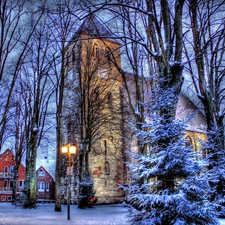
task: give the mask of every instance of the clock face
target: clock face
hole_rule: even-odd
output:
[[[100,68],[99,67],[98,72],[99,77],[106,79],[108,78],[108,69],[104,68]]]

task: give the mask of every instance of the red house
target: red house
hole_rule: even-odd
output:
[[[12,196],[13,178],[13,173],[14,167],[16,163],[15,161],[13,152],[11,150],[7,149],[5,152],[0,155],[0,202],[8,202],[12,201]],[[18,172],[18,177],[16,187],[16,191],[18,195],[20,194],[22,189],[23,189],[24,185],[26,170],[26,168],[22,165],[24,164],[20,164]]]
[[[53,178],[46,169],[42,166],[41,166],[37,169],[36,173],[37,179],[37,188],[38,200],[50,200],[54,199],[54,180]]]

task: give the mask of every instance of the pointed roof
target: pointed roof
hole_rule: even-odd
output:
[[[120,42],[116,39],[112,37],[114,36],[112,33],[104,24],[104,22],[99,19],[93,14],[92,14],[86,18],[78,29],[75,34],[69,42],[70,44],[70,42],[75,40],[78,39],[81,34],[86,34],[90,36],[92,38],[102,38],[107,39],[113,42],[120,44]]]
[[[36,173],[41,169],[42,169],[54,180],[53,176],[51,175],[45,167],[41,165],[36,171]]]
[[[80,28],[78,31],[79,34],[79,32],[84,33],[92,36],[99,37],[110,37],[110,35],[112,36],[111,32],[109,31],[103,23],[104,22],[100,22],[98,18],[94,15],[93,14],[91,15],[85,19]]]

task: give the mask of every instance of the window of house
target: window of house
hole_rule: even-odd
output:
[[[8,191],[9,187],[8,189],[8,181],[6,180],[5,179],[3,184],[4,186],[3,190],[5,191]]]
[[[13,181],[10,181],[10,190],[12,190],[13,186]]]
[[[45,185],[44,182],[38,182],[38,191],[40,192],[44,192]]]
[[[24,180],[20,180],[19,183],[19,187],[21,187],[19,188],[24,187]]]
[[[6,201],[6,196],[2,196],[1,200],[4,201]]]
[[[39,176],[45,176],[45,171],[41,168],[40,170],[39,168],[38,175]]]
[[[13,174],[14,172],[14,166],[10,166],[10,174]]]
[[[4,173],[6,173],[7,175],[8,171],[8,166],[5,166],[4,169]]]
[[[8,202],[12,201],[12,196],[8,196],[7,199],[7,201],[10,201]]]
[[[105,163],[105,175],[110,175],[110,165],[108,161],[106,162]]]
[[[46,182],[46,191],[49,192],[49,182]]]

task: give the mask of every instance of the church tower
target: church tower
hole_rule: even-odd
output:
[[[66,63],[65,67],[67,72],[64,108],[65,110],[63,116],[65,130],[64,143],[72,143],[79,146],[79,166],[77,174],[81,179],[85,178],[89,173],[94,183],[94,188],[95,194],[98,198],[98,203],[110,203],[121,202],[123,199],[123,191],[118,186],[123,183],[123,167],[124,169],[123,161],[121,123],[122,123],[121,110],[121,79],[119,74],[115,65],[120,65],[120,44],[109,37],[113,36],[96,17],[92,16],[85,20],[67,47],[66,52]]]

